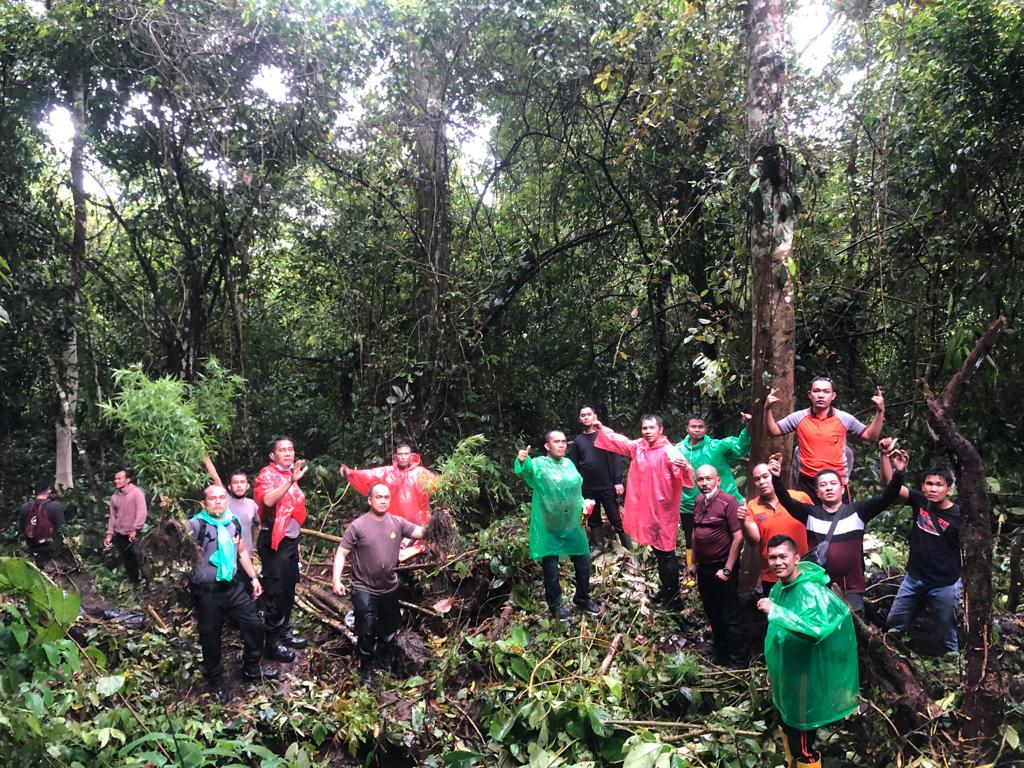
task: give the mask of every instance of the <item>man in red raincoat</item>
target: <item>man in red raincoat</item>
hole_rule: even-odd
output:
[[[594,447],[630,457],[631,461],[626,484],[625,504],[622,517],[625,531],[640,545],[649,545],[655,550],[661,587],[650,596],[652,601],[669,609],[681,609],[682,603],[679,593],[680,563],[675,549],[679,518],[678,510],[683,487],[691,487],[693,483],[692,470],[687,461],[664,434],[662,418],[649,413],[641,418],[641,438],[633,441],[597,422],[598,433]]]
[[[360,495],[367,495],[373,484],[380,483],[387,485],[391,493],[391,502],[389,513],[403,518],[417,526],[426,526],[430,515],[430,498],[439,477],[422,466],[420,457],[408,442],[400,442],[396,447],[392,464],[368,469],[353,469],[344,464],[339,466],[339,473]],[[418,541],[412,546],[404,549],[400,555],[400,562],[423,550],[423,544]]]
[[[291,648],[304,648],[308,642],[294,633],[290,621],[296,586],[300,578],[299,557],[299,542],[300,528],[307,516],[305,496],[298,484],[308,469],[303,459],[296,459],[294,446],[290,436],[278,435],[267,444],[269,462],[255,477],[253,497],[258,507],[260,527],[257,543],[263,574],[265,620],[267,627],[265,655],[269,659],[290,662],[296,657]]]

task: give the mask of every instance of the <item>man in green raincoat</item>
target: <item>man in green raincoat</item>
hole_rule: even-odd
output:
[[[710,465],[716,469],[720,480],[720,489],[741,502],[744,496],[737,488],[730,463],[746,457],[749,451],[751,440],[747,427],[753,416],[741,412],[743,427],[738,435],[717,439],[708,436],[705,417],[695,413],[687,417],[686,424],[687,436],[675,446],[693,468]],[[695,506],[701,491],[694,484],[691,488],[684,486],[680,503],[680,518],[684,533],[688,569],[693,566],[693,547],[692,542]]]
[[[601,609],[590,597],[590,550],[583,523],[584,500],[581,492],[583,480],[572,461],[566,457],[568,443],[564,432],[552,430],[544,437],[547,455],[533,459],[529,455],[530,446],[519,451],[513,469],[533,491],[531,516],[529,528],[529,554],[532,559],[540,560],[543,568],[546,601],[553,615],[563,621],[569,619],[570,611],[562,603],[562,590],[559,581],[559,556],[569,556],[573,563],[576,580],[576,591],[573,603],[578,609],[592,615],[598,615]]]
[[[768,541],[767,552],[769,564],[778,581],[767,597],[759,600],[757,608],[768,615],[765,653],[774,704],[780,715],[784,746],[788,768],[822,768],[821,755],[813,749],[814,730],[846,717],[858,708],[859,682],[856,639],[849,606],[827,586],[829,576],[816,564],[799,562],[796,543],[788,536],[779,533]]]

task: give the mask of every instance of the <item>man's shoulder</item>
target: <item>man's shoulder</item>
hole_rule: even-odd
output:
[[[723,490],[719,489],[717,497],[721,501],[719,502],[724,508],[729,509],[738,508],[740,505],[740,500],[731,494]]]
[[[791,499],[807,504],[812,504],[814,503],[810,496],[805,492],[797,490],[789,490],[788,492]]]

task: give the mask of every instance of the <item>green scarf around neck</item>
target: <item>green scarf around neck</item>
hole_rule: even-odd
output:
[[[217,531],[217,550],[210,558],[210,563],[217,567],[216,581],[231,581],[234,577],[237,560],[236,550],[233,538],[228,528],[235,517],[229,514],[222,518],[216,518],[204,511],[197,515],[198,519],[205,521],[215,527]]]

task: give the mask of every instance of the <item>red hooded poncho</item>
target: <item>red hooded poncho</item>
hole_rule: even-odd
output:
[[[668,438],[662,435],[650,446],[645,439],[631,440],[602,425],[595,439],[595,447],[629,457],[631,461],[627,477],[625,503],[622,516],[624,529],[637,543],[651,546],[663,551],[675,550],[679,521],[679,505],[683,487],[693,486],[692,474],[671,464],[671,459],[676,450]]]
[[[367,469],[355,469],[348,471],[347,480],[356,491],[364,495],[368,494],[370,487],[376,483],[383,483],[388,486],[392,496],[389,513],[402,517],[415,525],[425,526],[429,519],[429,504],[430,496],[439,477],[421,466],[419,453],[411,453],[409,466],[405,469],[399,468],[396,460],[390,465]]]
[[[264,497],[270,490],[289,483],[291,479],[291,471],[283,469],[270,462],[257,475],[254,482],[253,497],[258,507],[258,514],[262,525],[268,520],[273,519],[271,534],[271,548],[276,551],[281,541],[285,536],[289,520],[294,519],[300,526],[305,522],[307,515],[305,495],[297,483],[292,484],[274,507],[270,507],[264,504]]]

